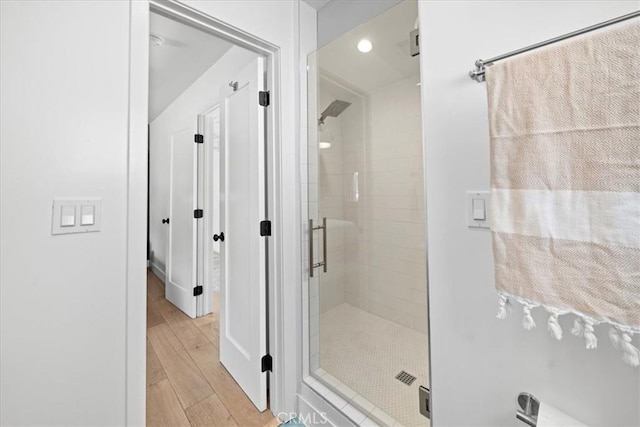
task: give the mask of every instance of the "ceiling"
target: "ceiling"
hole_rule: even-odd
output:
[[[342,36],[319,49],[317,61],[320,68],[324,71],[346,81],[357,88],[369,93],[403,79],[414,77],[419,81],[419,56],[411,57],[409,53],[409,33],[414,30],[418,11],[417,0],[406,0],[367,22],[351,30]],[[364,38],[369,39],[374,46],[370,53],[362,53],[357,50],[357,43]]]
[[[161,47],[150,44],[149,108],[149,123],[156,118],[187,88],[226,53],[233,45],[216,37],[162,16],[155,13],[150,13],[150,34],[159,36],[165,41]]]

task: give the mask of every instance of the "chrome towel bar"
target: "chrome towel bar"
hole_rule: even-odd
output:
[[[622,16],[575,31],[538,43],[519,49],[491,58],[486,60],[478,59],[475,63],[475,69],[470,71],[469,74],[470,78],[478,82],[482,82],[485,80],[484,76],[486,67],[489,66],[498,61],[554,43],[595,30],[636,17],[640,17],[640,10]]]

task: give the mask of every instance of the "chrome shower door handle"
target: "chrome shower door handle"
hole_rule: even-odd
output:
[[[323,224],[321,228],[322,228],[323,232],[323,260],[321,263],[323,266],[323,270],[326,274],[327,270],[327,221],[326,217],[323,217]]]
[[[313,219],[309,219],[308,230],[309,236],[308,241],[309,239],[309,273],[311,278],[315,277],[314,276],[313,250],[313,233],[314,229],[313,224]]]
[[[309,231],[309,271],[310,277],[314,277],[314,269],[318,267],[322,266],[324,272],[327,272],[327,222],[326,217],[323,217],[323,221],[321,226],[313,227],[313,219],[310,219],[308,227]],[[315,230],[323,230],[323,261],[316,263],[313,262],[313,248],[314,238],[313,234]]]

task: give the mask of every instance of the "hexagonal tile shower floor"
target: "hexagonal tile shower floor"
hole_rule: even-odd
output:
[[[351,389],[360,396],[355,400],[353,396],[345,396],[350,400],[354,400],[374,415],[381,414],[377,418],[391,425],[428,426],[430,421],[419,413],[418,398],[418,386],[423,385],[428,386],[428,366],[427,335],[387,320],[345,303],[320,315],[320,370],[316,374],[322,376],[327,383],[340,391]],[[402,370],[418,379],[408,384],[396,378]],[[385,418],[385,414],[394,419]]]

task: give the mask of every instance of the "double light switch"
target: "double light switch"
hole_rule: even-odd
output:
[[[99,231],[101,211],[101,199],[67,199],[55,198],[53,204],[52,235],[64,234],[94,232]]]

